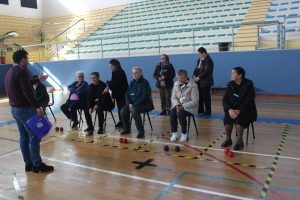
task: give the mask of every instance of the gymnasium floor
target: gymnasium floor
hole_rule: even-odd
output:
[[[41,152],[45,162],[55,166],[55,172],[48,174],[25,173],[23,163],[18,144],[18,132],[15,123],[10,114],[10,109],[5,98],[0,99],[0,199],[28,199],[32,200],[83,199],[87,200],[98,199],[223,199],[259,199],[264,186],[262,196],[268,199],[300,199],[300,137],[299,133],[300,125],[300,98],[258,96],[257,101],[259,116],[258,122],[254,124],[256,137],[253,142],[251,128],[249,135],[249,143],[242,152],[236,152],[233,158],[226,156],[220,146],[224,138],[222,122],[223,113],[220,96],[213,96],[213,115],[209,118],[197,117],[196,121],[200,136],[196,136],[194,125],[191,122],[190,141],[182,144],[168,142],[170,125],[167,117],[158,116],[159,108],[159,98],[154,96],[156,111],[151,113],[151,120],[154,128],[152,132],[148,121],[145,122],[146,134],[145,140],[136,140],[136,126],[132,126],[133,133],[129,137],[129,144],[119,144],[119,131],[114,128],[112,118],[108,115],[106,135],[100,137],[96,134],[92,137],[83,136],[82,130],[86,128],[86,124],[78,131],[70,131],[69,122],[60,112],[59,107],[65,100],[67,93],[55,93],[55,103],[54,109],[57,119],[57,123],[50,117],[54,127],[64,127],[64,132],[57,132],[53,129],[49,135],[43,139],[41,146]],[[175,145],[179,145],[182,150],[178,153],[174,151]],[[169,145],[170,151],[166,153],[163,150],[164,145]],[[118,116],[114,113],[116,120]]]

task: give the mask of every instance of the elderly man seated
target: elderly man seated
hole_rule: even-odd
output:
[[[142,73],[142,69],[139,67],[132,67],[132,73],[133,79],[130,84],[128,89],[127,89],[125,97],[126,97],[126,105],[122,108],[121,112],[121,116],[123,125],[123,130],[121,133],[122,135],[130,133],[130,112],[132,115],[132,117],[135,121],[136,127],[138,131],[137,138],[145,138],[145,132],[142,120],[141,113],[150,111],[154,109],[151,93],[151,88],[148,81],[143,77]]]
[[[186,117],[193,114],[197,114],[198,109],[199,93],[197,85],[193,80],[189,80],[187,70],[180,69],[177,74],[178,80],[174,85],[171,98],[172,104],[172,108],[170,112],[170,119],[172,136],[170,140],[174,142],[179,138],[179,134],[177,133],[178,119],[181,127],[181,132],[180,141],[183,142],[188,140],[187,131],[187,121]]]

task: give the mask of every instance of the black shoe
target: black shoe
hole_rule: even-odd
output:
[[[122,135],[130,134],[132,132],[129,130],[124,130],[119,133]]]
[[[32,171],[33,166],[31,165],[26,165],[25,168],[25,172],[28,172]]]
[[[88,127],[83,131],[85,132],[94,131],[94,129],[89,127]]]
[[[244,143],[242,142],[238,142],[240,143],[236,143],[233,148],[236,152],[237,151],[243,150],[244,146]]]
[[[137,137],[139,139],[145,138],[145,135],[143,134],[138,134]]]
[[[53,166],[49,166],[45,164],[43,162],[38,166],[33,166],[32,171],[35,173],[45,173],[54,171],[54,167]]]
[[[118,122],[115,126],[115,128],[122,128],[123,127],[123,123],[122,122]]]
[[[165,110],[161,112],[160,115],[166,115],[167,113]]]
[[[230,139],[231,140],[226,140],[222,143],[221,147],[224,147],[222,148],[227,147],[232,145],[232,140]]]
[[[86,136],[90,136],[93,135],[94,130],[90,130],[92,129],[88,130]]]
[[[74,122],[71,128],[74,129],[76,129],[79,124],[79,122]]]
[[[97,133],[98,134],[104,134],[104,132],[103,128],[99,128],[99,129]]]

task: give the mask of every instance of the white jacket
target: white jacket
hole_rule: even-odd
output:
[[[197,84],[192,80],[191,80],[181,89],[180,83],[177,80],[174,85],[171,98],[172,104],[172,108],[180,104],[182,104],[182,105],[184,109],[185,110],[193,114],[197,114],[198,113],[199,93]]]

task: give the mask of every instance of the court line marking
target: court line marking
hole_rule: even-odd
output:
[[[275,155],[268,154],[256,153],[241,151],[232,151],[234,152],[244,154],[246,154],[260,156],[270,157],[274,158]],[[184,146],[184,145],[168,142],[159,141],[155,140],[153,140],[152,143],[162,144],[166,145],[179,146]],[[296,157],[280,156],[279,156],[280,158],[287,159],[296,160],[300,161],[300,158]],[[142,141],[146,142],[151,140],[144,139],[130,138],[126,138],[128,139],[138,141]],[[210,150],[214,150],[223,152],[224,150],[225,149],[214,148],[210,148]],[[123,138],[120,136],[106,135],[105,137],[119,138]],[[191,147],[203,149],[206,147],[200,146],[191,145]]]
[[[171,184],[171,182],[159,181],[160,180],[151,179],[133,175],[122,173],[114,171],[108,170],[103,169],[89,166],[75,163],[70,162],[48,157],[42,157],[45,159],[56,162],[73,166],[91,170],[108,174],[124,177],[137,180],[142,181],[153,183],[157,183],[158,184],[167,186]],[[173,187],[175,188],[188,190],[203,193],[210,194],[212,195],[226,197],[235,199],[252,200],[252,199],[235,195],[228,194],[199,188],[190,187],[178,184],[174,184]]]
[[[15,172],[13,175],[12,173],[12,179],[15,191],[16,191],[17,195],[19,200],[24,200],[24,196],[22,195],[18,180],[17,179]]]
[[[8,138],[0,137],[0,140],[3,140],[13,142],[19,142],[19,140]]]

